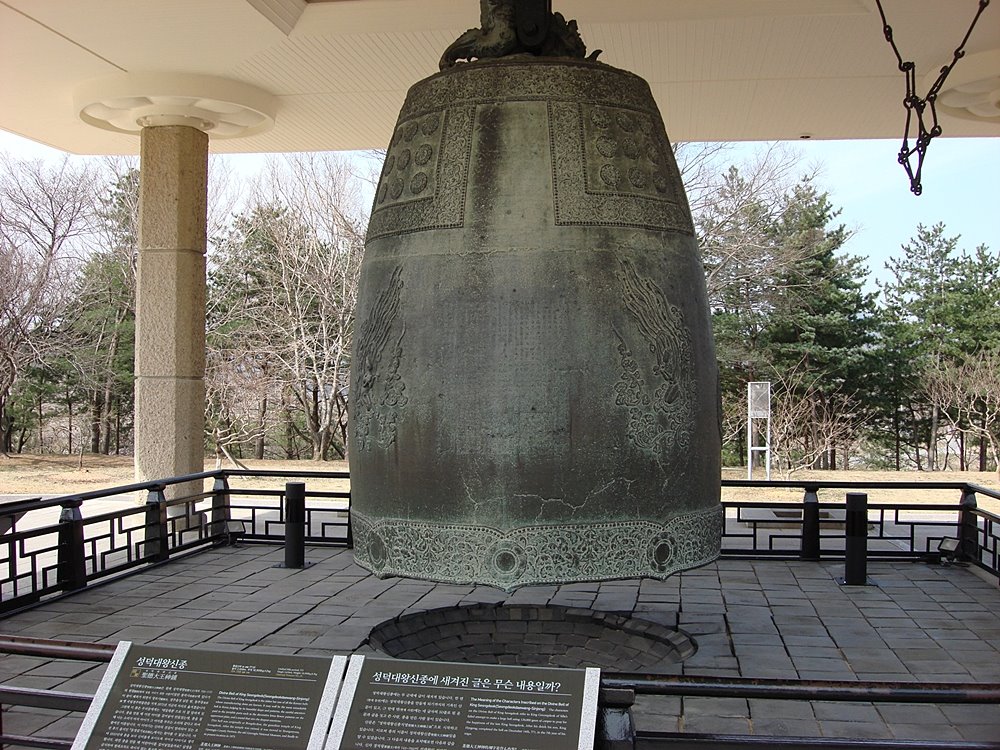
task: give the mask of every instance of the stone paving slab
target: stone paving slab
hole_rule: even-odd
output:
[[[365,640],[375,625],[398,616],[443,607],[488,603],[561,606],[630,614],[685,631],[697,642],[697,653],[664,673],[761,678],[975,683],[1000,682],[1000,588],[965,569],[906,562],[870,562],[869,574],[878,586],[844,588],[836,583],[843,564],[728,559],[660,581],[642,580],[527,587],[511,593],[491,588],[374,577],[355,564],[350,550],[308,548],[309,569],[291,570],[275,567],[284,560],[281,548],[247,545],[204,552],[0,619],[0,633],[103,643],[132,642],[199,648],[321,655],[373,652]],[[633,712],[640,730],[885,739],[1000,740],[1000,706],[812,702],[639,695]],[[93,693],[105,665],[4,655],[0,659],[0,684]],[[7,707],[3,715],[6,731],[71,738],[82,716],[44,710]]]

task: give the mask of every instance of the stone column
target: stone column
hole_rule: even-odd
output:
[[[268,131],[274,124],[278,101],[268,93],[239,81],[197,74],[161,71],[116,74],[83,83],[73,94],[80,118],[97,129],[141,135],[140,236],[136,311],[135,412],[135,472],[138,480],[152,480],[201,471],[204,465],[205,275],[208,140],[249,136]],[[173,489],[174,496],[203,490],[201,483]]]
[[[141,132],[140,228],[136,312],[135,403],[135,468],[137,480],[157,479],[201,471],[204,465],[205,337],[207,174],[208,135],[197,128],[179,125],[144,127]],[[199,486],[183,490],[200,491]]]

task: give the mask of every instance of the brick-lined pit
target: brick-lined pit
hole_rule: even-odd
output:
[[[677,663],[694,654],[697,645],[686,633],[637,617],[554,606],[478,604],[471,606],[442,608],[399,617],[379,624],[369,634],[369,645],[395,658],[562,667],[596,666],[618,672],[655,671],[657,667]]]

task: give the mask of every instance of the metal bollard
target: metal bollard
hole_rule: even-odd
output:
[[[305,484],[300,482],[290,482],[285,485],[285,557],[284,568],[305,568]]]
[[[846,585],[867,585],[867,494],[861,493],[847,493],[845,556],[845,576],[840,582]]]
[[[633,750],[636,746],[636,732],[631,710],[635,697],[635,691],[630,689],[601,688],[599,695],[598,712],[596,724],[595,750]]]
[[[164,486],[160,485],[149,490],[146,502],[144,554],[141,556],[149,561],[161,562],[167,560],[169,556],[169,533]]]
[[[803,521],[800,551],[800,558],[806,560],[819,560],[821,556],[818,490],[818,486],[806,486],[803,501]]]
[[[980,560],[980,545],[979,541],[980,535],[977,516],[975,512],[977,508],[976,494],[973,490],[967,488],[962,491],[959,527],[959,535],[960,543],[959,552],[964,559],[976,561]]]
[[[58,542],[58,580],[62,589],[68,591],[85,588],[87,584],[87,576],[84,543],[83,517],[80,508],[82,500],[77,497],[63,502],[59,519]]]
[[[213,534],[222,534],[226,533],[228,521],[230,520],[230,490],[227,478],[223,476],[215,477],[212,493],[212,504],[211,527]]]

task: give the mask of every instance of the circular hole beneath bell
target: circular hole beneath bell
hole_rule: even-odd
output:
[[[471,606],[442,608],[403,616],[380,623],[369,633],[369,645],[388,656],[406,659],[574,668],[594,665],[614,672],[657,671],[682,661],[695,653],[697,644],[687,633],[647,620],[627,615],[553,606],[477,604]],[[499,567],[505,553],[501,552],[495,560]]]

